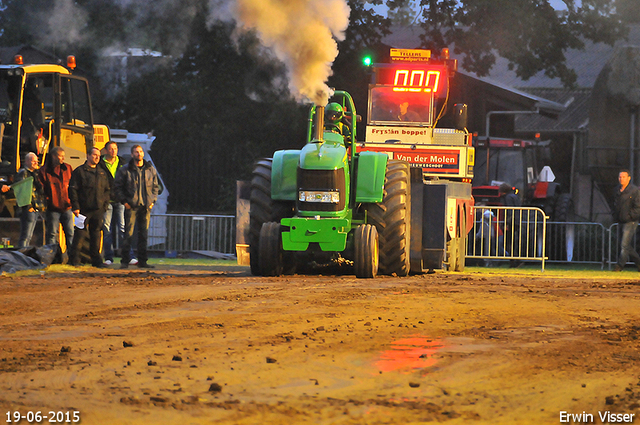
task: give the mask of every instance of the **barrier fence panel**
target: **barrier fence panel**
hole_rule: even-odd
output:
[[[149,230],[149,245],[152,250],[185,252],[190,251],[209,251],[225,254],[235,254],[235,216],[229,215],[161,214],[163,215],[151,215]]]
[[[600,264],[603,269],[606,262],[607,254],[606,248],[607,244],[607,239],[606,234],[607,230],[601,223],[581,222],[547,222],[547,262],[593,263]]]
[[[616,264],[619,253],[617,230],[617,223],[606,229],[601,223],[569,222],[547,222],[544,213],[541,209],[529,207],[474,207],[475,215],[474,226],[469,233],[467,259],[481,259],[487,262],[508,260],[521,261],[540,261],[543,271],[546,262],[597,263],[602,266]],[[235,254],[235,217],[230,215],[163,214],[152,215],[149,230],[149,246],[150,250],[183,252],[194,251],[210,251],[231,255]],[[634,235],[634,247],[637,239]]]
[[[467,258],[483,259],[487,265],[494,261],[507,260],[518,262],[529,260],[540,261],[542,270],[544,271],[546,256],[546,215],[541,209],[533,207],[516,207],[476,206],[474,210],[474,224],[468,240]]]
[[[613,265],[617,264],[620,252],[620,242],[621,234],[619,234],[619,229],[620,227],[618,223],[614,223],[608,228],[609,233],[608,248],[608,266],[610,270]],[[640,248],[638,245],[637,229],[633,236],[632,245],[637,253]]]

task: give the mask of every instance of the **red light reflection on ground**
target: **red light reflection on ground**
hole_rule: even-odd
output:
[[[380,359],[375,364],[379,370],[384,372],[397,371],[404,371],[409,372],[415,369],[419,369],[432,366],[438,361],[432,357],[439,350],[445,346],[440,339],[432,339],[424,337],[411,337],[395,341],[391,343],[391,348],[381,353]]]

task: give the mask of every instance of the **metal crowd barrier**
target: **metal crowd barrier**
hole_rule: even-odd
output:
[[[602,269],[607,261],[607,234],[608,230],[600,223],[585,222],[547,222],[547,262],[557,262],[586,263],[600,264]]]
[[[618,231],[619,227],[618,223],[615,223],[610,226],[608,230],[609,234],[608,245],[608,268],[611,269],[613,265],[617,264],[620,251],[620,241],[619,239],[621,236]],[[640,252],[640,248],[638,245],[638,234],[637,230],[633,237],[633,241],[632,245],[636,251],[636,252]]]
[[[618,254],[617,223],[606,229],[601,223],[573,222],[548,222],[542,209],[530,207],[483,207],[477,206],[475,210],[474,224],[468,238],[467,259],[489,262],[518,261],[540,261],[542,270],[547,262],[594,263],[603,266],[615,264]],[[151,214],[148,245],[150,250],[172,252],[206,251],[230,255],[235,255],[235,216],[229,215],[175,214]]]
[[[168,252],[204,251],[225,254],[235,254],[235,216],[229,215],[168,214],[155,215],[151,214],[149,230],[149,249]]]
[[[519,262],[527,260],[540,261],[542,270],[544,271],[546,256],[546,216],[543,210],[533,207],[492,207],[476,206],[474,210],[474,224],[468,238],[467,259],[483,259],[486,265],[491,265],[494,261],[509,260],[515,262]]]

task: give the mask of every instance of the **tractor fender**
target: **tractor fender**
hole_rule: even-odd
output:
[[[378,152],[366,151],[360,153],[357,160],[356,181],[356,188],[355,199],[357,203],[377,203],[382,202],[388,156],[386,153]]]
[[[297,169],[301,151],[299,150],[281,150],[275,152],[273,156],[271,183],[271,197],[275,200],[286,200],[293,201],[297,200]]]

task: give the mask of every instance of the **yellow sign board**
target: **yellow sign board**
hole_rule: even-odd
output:
[[[431,56],[431,51],[426,49],[390,49],[390,57],[392,62],[419,62],[428,61]]]

